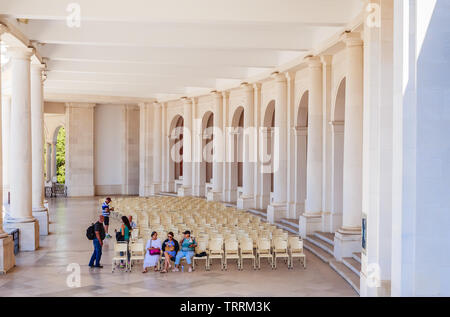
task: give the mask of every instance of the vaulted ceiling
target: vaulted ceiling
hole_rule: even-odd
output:
[[[132,0],[125,1],[111,0],[77,0],[80,9],[81,23],[80,28],[67,25],[67,18],[72,12],[67,11],[70,1],[56,0],[1,0],[0,5],[0,19],[15,27],[29,39],[45,59],[48,67],[48,75],[45,85],[46,93],[55,94],[90,95],[105,95],[164,99],[236,86],[244,80],[271,71],[283,64],[306,55],[328,38],[344,30],[362,11],[364,1],[360,0]]]

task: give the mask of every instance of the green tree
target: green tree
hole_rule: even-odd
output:
[[[66,132],[63,126],[59,130],[57,137],[56,152],[57,175],[57,182],[61,184],[65,184],[65,148]]]

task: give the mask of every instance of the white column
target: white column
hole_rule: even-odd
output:
[[[342,257],[351,256],[353,252],[361,251],[361,226],[362,204],[362,161],[363,131],[363,44],[359,33],[348,33],[343,36],[343,40],[346,45],[346,74],[345,111],[344,140],[343,186],[343,226],[338,231],[335,236],[335,242],[334,255],[340,261]]]
[[[51,182],[51,161],[52,147],[51,143],[46,143],[46,180],[47,182]]]
[[[242,84],[245,103],[244,112],[244,120],[243,153],[243,192],[237,201],[237,207],[240,209],[247,209],[255,207],[254,187],[254,166],[256,159],[256,154],[255,150],[256,142],[256,132],[254,128],[254,98],[253,87],[248,84]]]
[[[296,72],[286,72],[287,84],[287,156],[288,160],[287,165],[287,218],[298,220],[300,215],[297,211],[297,205],[295,200],[296,196],[296,188],[295,184],[296,180],[296,176],[295,172],[296,168],[295,154],[296,148],[296,137],[295,124],[296,120],[295,115],[295,82]]]
[[[139,131],[139,170],[139,196],[144,197],[148,196],[150,194],[149,189],[151,180],[148,178],[151,176],[151,172],[152,166],[150,166],[150,148],[149,141],[150,135],[149,131],[151,122],[149,114],[149,105],[146,103],[140,103],[139,106]]]
[[[56,143],[53,139],[51,146],[51,182],[56,182],[57,172],[57,165],[56,154],[57,150]]]
[[[183,106],[183,116],[184,120],[183,135],[183,185],[179,188],[178,193],[179,196],[188,196],[192,195],[192,145],[193,131],[192,126],[193,122],[192,111],[192,100],[188,98],[182,98]]]
[[[222,94],[218,92],[213,93],[214,104],[214,108],[213,115],[214,113],[213,134],[213,190],[208,193],[208,200],[217,201],[223,201],[223,168],[225,156],[224,155],[224,144],[225,146],[224,137],[225,135],[223,129],[223,101]]]
[[[3,229],[3,207],[0,210],[0,274],[5,273],[11,269],[15,264],[14,248],[14,244],[11,236],[6,233]],[[2,154],[3,152],[2,145],[3,144],[2,135],[0,135],[0,152],[0,166],[2,166]],[[0,185],[4,184],[3,183],[3,176],[2,170],[4,171],[8,169],[2,167],[0,170]],[[2,127],[3,129],[2,118],[5,113],[6,112],[2,111],[0,121],[0,125],[2,125],[0,129],[0,133],[3,134]],[[0,97],[2,97],[1,80],[1,68],[0,71]],[[3,191],[0,191],[0,201],[4,200],[3,199]],[[0,98],[0,102],[2,102],[2,110],[4,109],[3,104],[4,98]],[[0,37],[3,32],[3,30],[0,26]],[[0,66],[1,64],[1,56],[0,58]],[[8,116],[7,118],[8,122],[9,120]]]
[[[305,212],[300,218],[301,236],[305,237],[308,234],[321,229],[322,195],[323,149],[323,126],[322,69],[322,63],[319,57],[311,57],[307,59],[309,74],[308,122],[307,148],[306,175],[307,175],[306,188]]]
[[[272,75],[275,81],[275,92],[276,96],[275,105],[275,117],[274,150],[274,201],[268,206],[267,213],[268,221],[272,223],[282,218],[286,217],[287,207],[287,127],[287,88],[285,74],[276,74]]]
[[[361,281],[360,292],[361,296],[390,296],[392,233],[392,171],[393,99],[393,0],[371,0],[372,5],[378,5],[381,18],[379,27],[370,27],[366,24],[364,30],[365,45],[364,50],[364,82],[368,84],[364,86],[363,180],[363,214],[367,220],[367,237],[366,247],[361,256]],[[379,268],[379,279],[375,284],[371,276],[373,267]]]
[[[9,157],[10,147],[9,149],[10,141],[10,125],[11,115],[10,117],[11,109],[11,96],[2,96],[2,143],[3,177],[3,204],[6,205],[8,204],[8,198],[10,189],[9,180],[9,173],[10,169],[9,164]]]
[[[11,80],[12,94],[11,117],[11,135],[14,135],[14,141],[10,145],[10,171],[13,176],[10,180],[11,202],[9,213],[7,216],[4,226],[8,228],[18,228],[20,232],[19,237],[20,250],[25,251],[29,251],[36,250],[39,246],[39,225],[32,213],[32,172],[31,139],[31,119],[30,96],[30,58],[33,53],[32,49],[15,47],[7,49],[11,57],[12,76]]]
[[[162,124],[161,126],[162,118],[162,106],[158,103],[154,103],[153,108],[154,113],[153,128],[153,180],[151,188],[151,194],[155,195],[161,191],[161,187],[162,179],[161,180],[162,164],[161,158],[162,150],[162,144],[161,146],[162,138]]]
[[[322,177],[322,232],[335,232],[340,226],[340,225],[336,228],[331,227],[333,222],[331,208],[331,173],[332,169],[331,165],[332,159],[332,128],[329,123],[331,120],[332,86],[332,55],[324,55],[320,57],[323,64],[322,74],[323,82],[322,88],[323,104],[322,110],[323,111],[322,122],[323,132],[323,151],[322,156],[323,160]]]
[[[43,94],[43,72],[45,68],[45,64],[31,64],[31,127],[32,149],[32,206],[33,216],[39,221],[40,235],[48,235],[49,231],[49,220],[48,211],[44,204],[44,153],[43,149],[44,145],[44,120],[43,109],[44,105]]]

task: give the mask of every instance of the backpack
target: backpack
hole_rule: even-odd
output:
[[[86,237],[90,240],[94,240],[95,236],[96,238],[95,229],[95,224],[93,223],[92,222],[91,227],[90,225],[86,231]]]

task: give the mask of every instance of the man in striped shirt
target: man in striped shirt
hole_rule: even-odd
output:
[[[111,238],[111,236],[108,232],[109,224],[110,211],[114,211],[114,207],[110,207],[111,199],[110,197],[107,197],[105,201],[102,205],[102,214],[104,218],[104,223],[106,234],[106,238]]]

